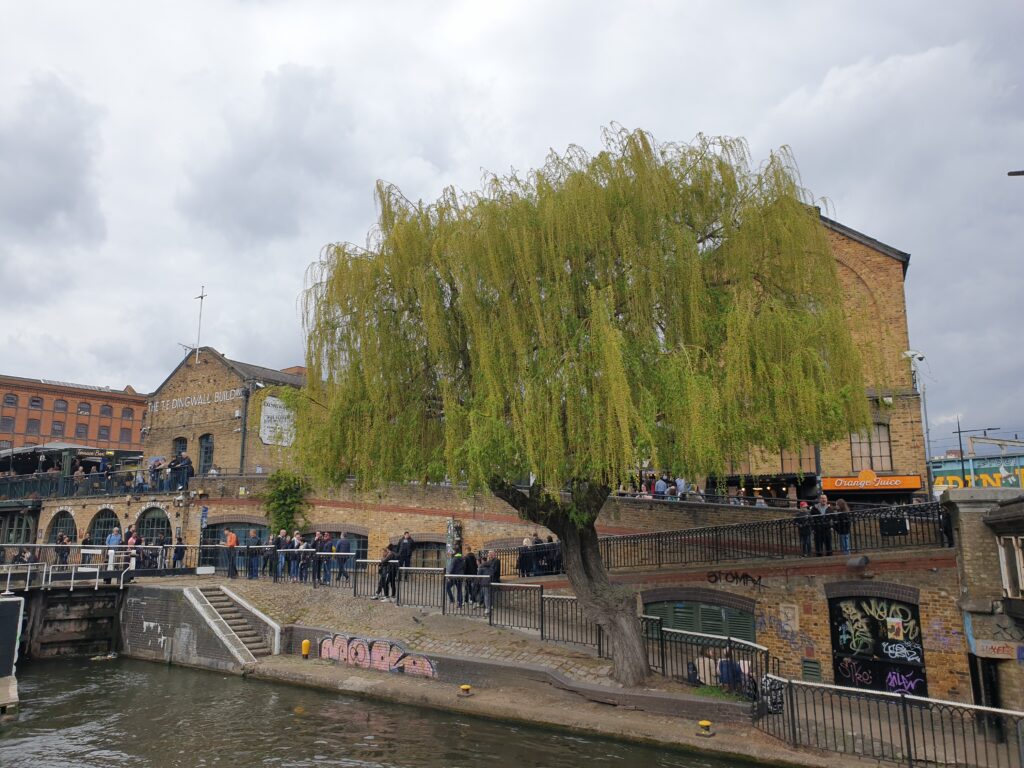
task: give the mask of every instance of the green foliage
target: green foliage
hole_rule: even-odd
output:
[[[308,482],[300,476],[286,470],[277,470],[268,477],[265,489],[260,496],[268,515],[271,533],[284,529],[290,533],[301,519],[304,520],[304,513],[308,505],[306,497],[310,490]]]
[[[691,144],[657,144],[648,133],[612,130],[605,134],[606,149],[592,157],[577,147],[550,156],[540,170],[488,179],[483,191],[461,194],[450,188],[435,203],[410,203],[394,187],[378,184],[379,221],[367,249],[343,243],[326,247],[308,274],[304,299],[308,384],[297,404],[299,461],[329,482],[355,473],[364,486],[394,480],[449,478],[483,488],[492,477],[534,477],[552,491],[579,477],[613,486],[630,477],[644,460],[691,476],[721,473],[755,446],[775,450],[835,439],[869,421],[860,358],[843,315],[835,265],[816,209],[803,196],[788,149],[781,150],[753,169],[743,140],[699,137]]]

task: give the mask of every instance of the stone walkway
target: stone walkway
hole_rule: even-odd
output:
[[[257,581],[222,581],[238,595],[251,602],[280,623],[291,623],[328,628],[347,634],[400,641],[410,650],[426,654],[437,654],[548,667],[578,681],[611,685],[611,662],[597,657],[593,649],[542,641],[537,633],[489,626],[486,620],[444,615],[439,610],[404,606],[353,597],[350,591],[342,589],[313,589],[309,586]]]

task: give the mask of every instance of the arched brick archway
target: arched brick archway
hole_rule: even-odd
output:
[[[91,519],[86,529],[88,532],[93,544],[104,544],[107,537],[116,526],[120,530],[121,524],[114,510],[108,507],[104,507],[97,510]]]
[[[56,543],[57,536],[62,533],[66,535],[71,542],[76,542],[78,537],[78,529],[72,512],[68,509],[60,509],[53,517],[48,525],[45,539],[47,543]]]

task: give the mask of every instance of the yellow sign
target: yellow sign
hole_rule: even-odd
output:
[[[835,491],[890,490],[919,490],[922,486],[921,477],[916,475],[904,476],[891,475],[887,476],[880,476],[868,468],[859,472],[857,476],[835,477],[823,477],[822,482],[822,490],[827,491]]]

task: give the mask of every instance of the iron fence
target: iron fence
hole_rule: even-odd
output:
[[[400,605],[409,605],[423,607],[443,608],[444,602],[444,587],[445,573],[443,568],[400,567],[398,571],[396,603]]]
[[[489,576],[452,574],[446,574],[444,578],[444,598],[442,602],[442,609],[444,614],[481,618],[487,615],[484,605],[483,592],[484,585],[490,583]]]
[[[1024,764],[1024,713],[893,693],[872,692],[829,685],[789,680],[773,675],[766,675],[762,685],[762,694],[755,711],[755,723],[761,730],[794,746],[862,756],[909,766],[965,766],[969,768],[1021,768]]]
[[[314,588],[333,587],[340,587],[349,588],[353,586],[351,572],[356,564],[356,554],[351,552],[340,553],[328,552],[319,552],[314,555],[314,573],[313,584]]]
[[[496,626],[536,630],[544,636],[543,585],[524,585],[491,583],[486,588],[490,596],[486,603],[489,608],[488,614],[489,624]]]
[[[376,594],[379,581],[378,567],[379,563],[375,560],[357,559],[352,575],[353,597],[372,597]]]
[[[601,627],[586,617],[575,596],[542,594],[541,600],[544,632],[542,638],[554,641],[596,647],[600,645]]]

